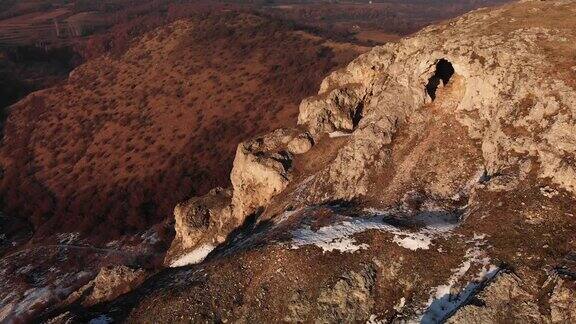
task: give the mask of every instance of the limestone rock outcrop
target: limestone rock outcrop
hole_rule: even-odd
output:
[[[290,179],[289,171],[292,163],[292,153],[287,151],[287,145],[295,138],[294,133],[281,129],[269,134],[240,144],[237,150],[230,178],[233,186],[233,196],[232,203],[234,207],[234,216],[240,219],[256,211],[267,204],[273,196],[281,192],[287,185]]]
[[[290,181],[292,162],[294,155],[306,153],[314,144],[312,136],[307,132],[297,129],[280,129],[271,133],[240,144],[237,150],[231,174],[232,189],[215,188],[204,196],[192,198],[188,201],[177,205],[174,211],[176,235],[165,261],[169,262],[184,252],[200,248],[205,249],[212,248],[225,241],[228,234],[241,225],[249,215],[260,212],[270,201],[273,197],[283,191]]]
[[[461,97],[452,108],[457,121],[467,128],[468,136],[481,144],[483,158],[488,173],[495,174],[526,161],[533,163],[539,178],[550,178],[564,189],[576,192],[574,157],[576,138],[575,132],[576,96],[573,90],[570,72],[556,69],[558,65],[573,67],[575,63],[570,57],[560,57],[545,49],[538,40],[543,39],[557,47],[558,52],[573,50],[568,30],[537,24],[514,30],[514,23],[494,31],[482,25],[485,19],[503,20],[498,9],[481,14],[468,14],[445,25],[432,26],[412,37],[393,44],[387,44],[361,56],[344,69],[336,72],[325,80],[318,96],[306,99],[302,104],[299,122],[309,126],[313,132],[353,129],[351,116],[360,99],[360,95],[349,95],[352,88],[355,94],[371,94],[363,98],[362,117],[349,145],[356,156],[361,155],[372,156],[372,162],[380,159],[374,149],[388,144],[399,125],[422,117],[421,106],[433,100],[425,87],[437,72],[439,60],[448,62],[462,79]],[[337,177],[346,176],[346,169],[355,172],[354,167],[343,164]],[[348,184],[340,191],[349,191],[362,184],[356,181]],[[373,143],[364,147],[357,142]],[[521,15],[519,10],[513,14]]]
[[[497,277],[496,280],[477,296],[483,303],[482,307],[471,305],[466,306],[459,310],[455,315],[450,318],[449,323],[494,323],[500,321],[511,322],[534,323],[541,323],[546,321],[541,315],[537,305],[531,294],[522,288],[522,283],[520,279],[512,274],[506,273]]]
[[[221,243],[225,240],[227,229],[235,227],[239,225],[231,216],[231,193],[230,189],[216,188],[204,196],[191,198],[191,199],[176,206],[174,211],[176,236],[173,245],[177,243],[181,249],[190,249],[201,243],[217,244]]]
[[[429,27],[412,37],[378,47],[352,61],[348,66],[333,73],[322,82],[318,95],[302,100],[298,122],[306,131],[282,129],[239,145],[231,174],[232,190],[231,209],[237,225],[248,215],[262,211],[274,196],[286,189],[290,183],[293,154],[304,154],[327,133],[346,131],[352,133],[328,164],[312,175],[307,184],[299,189],[299,197],[306,197],[302,204],[318,203],[341,199],[348,200],[370,196],[382,196],[386,190],[390,199],[376,198],[391,203],[409,189],[406,184],[420,182],[422,190],[446,199],[468,190],[469,183],[484,173],[488,176],[506,174],[517,180],[534,173],[539,179],[548,179],[561,188],[576,194],[576,98],[571,70],[576,64],[573,57],[557,54],[573,52],[573,31],[553,22],[558,13],[557,6],[571,6],[568,2],[558,1],[554,9],[546,8],[548,21],[524,20],[525,13],[540,6],[536,1],[500,9],[472,12],[449,22]],[[422,139],[421,133],[439,125],[427,145],[434,143],[447,155],[422,153],[401,156],[392,147],[408,149]],[[374,186],[374,179],[387,179],[389,186]],[[442,145],[443,136],[454,135],[461,140],[448,139],[447,145]],[[443,160],[452,160],[453,164],[438,170]],[[418,169],[423,163],[429,167],[428,176]],[[486,26],[488,20],[500,27]],[[548,51],[552,43],[556,51]],[[402,166],[391,170],[389,165]],[[512,18],[505,18],[504,11]]]
[[[197,314],[206,303],[218,300],[218,313],[210,318],[246,321],[312,321],[327,317],[327,322],[446,322],[495,322],[499,320],[541,323],[573,321],[574,271],[560,280],[551,275],[576,248],[573,233],[576,229],[576,57],[576,2],[560,1],[530,1],[474,11],[459,18],[429,27],[406,39],[374,48],[324,80],[318,94],[302,101],[297,129],[281,129],[239,145],[231,174],[232,190],[216,213],[205,212],[211,208],[191,208],[202,219],[229,219],[238,227],[251,214],[258,221],[254,229],[230,241],[231,247],[200,266],[211,285],[187,287],[189,294],[207,293],[203,300],[158,318],[173,319],[180,313]],[[179,229],[180,235],[215,237],[209,225],[200,225],[193,230]],[[163,294],[159,292],[133,314],[133,319],[141,318]],[[234,253],[233,261],[217,257]],[[187,239],[195,247],[204,242]],[[482,299],[483,308],[472,303]]]
[[[361,92],[362,88],[350,87],[345,89],[336,89],[317,97],[308,98],[303,100],[300,106],[300,113],[298,119],[298,124],[307,126],[312,134],[320,134],[334,131],[353,130],[357,123],[360,119],[362,111],[363,99],[366,94]]]
[[[500,275],[481,292],[476,297],[481,305],[467,305],[458,310],[447,323],[494,323],[498,322],[535,323],[570,323],[576,319],[576,292],[566,287],[566,281],[555,276],[550,276],[544,285],[544,289],[548,286],[552,288],[549,294],[538,296],[530,292],[535,290],[538,284],[531,282],[524,282],[517,276],[511,273],[504,273]],[[548,308],[549,316],[544,316],[540,310],[544,307]]]
[[[64,303],[65,304],[79,303],[86,307],[92,306],[101,303],[110,301],[133,290],[145,281],[149,274],[146,270],[140,269],[133,269],[129,267],[121,265],[122,266],[112,266],[101,268],[95,278],[75,292],[70,295]]]

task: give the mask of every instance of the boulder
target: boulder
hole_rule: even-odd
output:
[[[300,131],[292,129],[280,129],[271,133],[240,144],[237,150],[231,175],[231,180],[233,188],[233,196],[232,201],[234,218],[235,216],[240,223],[249,215],[266,206],[271,199],[286,188],[291,178],[291,173],[293,154],[303,153],[311,147],[312,143],[308,136]]]
[[[231,219],[231,211],[230,207],[231,193],[230,189],[216,188],[204,196],[200,197],[195,197],[183,203],[178,204],[174,209],[176,238],[175,239],[180,241],[183,249],[194,247],[199,243],[209,230],[214,236],[214,243],[221,243],[227,234],[218,235],[230,222],[234,223]],[[236,224],[229,224],[233,226]]]
[[[133,269],[123,265],[118,266],[110,266],[101,268],[96,277],[76,291],[72,293],[63,301],[62,305],[68,305],[78,303],[85,307],[89,307],[94,305],[112,300],[133,290],[145,281],[150,274],[144,269]]]
[[[119,296],[129,292],[140,285],[148,277],[148,273],[142,269],[133,269],[122,265],[120,266],[115,266],[102,268],[96,277],[92,282],[93,286],[92,291],[82,303],[85,306],[90,306],[99,303],[112,300]]]
[[[287,150],[294,155],[303,154],[309,151],[312,147],[314,143],[312,138],[311,137],[308,133],[304,133],[300,135],[299,135],[293,139],[288,143]]]
[[[313,135],[338,131],[350,131],[354,129],[362,113],[363,97],[359,88],[351,86],[350,87],[335,89],[325,94],[305,99],[301,102],[298,120],[298,125],[305,125]]]
[[[236,218],[232,217],[231,202],[231,189],[215,188],[205,195],[200,197],[195,197],[176,206],[174,212],[176,234],[165,259],[165,263],[170,264],[178,257],[184,253],[202,247],[214,247],[224,241],[229,233],[240,224]]]

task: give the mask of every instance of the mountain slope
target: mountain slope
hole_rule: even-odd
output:
[[[28,218],[41,235],[59,231],[98,232],[108,237],[135,230],[141,230],[169,215],[175,203],[194,192],[203,193],[215,185],[225,185],[236,144],[249,136],[293,123],[299,99],[309,94],[324,74],[353,57],[361,48],[346,45],[333,49],[323,39],[298,32],[282,22],[274,22],[258,16],[231,12],[211,15],[178,22],[147,35],[119,58],[105,57],[90,62],[73,71],[67,84],[35,93],[13,107],[6,123],[2,156],[5,172],[1,187],[6,213]],[[24,182],[21,174],[29,175]]]
[[[176,266],[199,262],[209,249],[216,247],[203,263],[161,271],[136,291],[109,304],[93,308],[88,314],[72,309],[64,317],[86,319],[99,315],[135,322],[229,321],[252,322],[380,322],[398,321],[443,322],[572,322],[576,315],[576,242],[573,234],[576,229],[576,171],[575,158],[576,96],[575,19],[576,5],[571,1],[525,1],[490,10],[480,10],[432,27],[398,43],[377,47],[323,80],[319,93],[301,102],[297,128],[275,131],[239,145],[231,175],[232,186],[180,204],[175,211],[177,234],[166,263]]]
[[[119,56],[102,56],[74,69],[66,83],[34,93],[12,106],[3,129],[4,135],[0,156],[3,170],[0,187],[4,215],[0,213],[0,289],[0,321],[27,321],[57,306],[72,303],[67,297],[79,289],[101,291],[92,285],[108,280],[101,278],[129,276],[134,282],[114,281],[129,288],[150,274],[160,265],[173,234],[168,226],[175,203],[193,194],[202,194],[215,185],[226,185],[237,145],[246,138],[283,126],[294,125],[299,101],[316,89],[324,75],[349,61],[365,48],[327,40],[297,28],[293,24],[239,11],[209,11],[157,29],[133,41],[126,52]],[[117,265],[147,270],[127,270]],[[98,293],[109,298],[115,294]]]

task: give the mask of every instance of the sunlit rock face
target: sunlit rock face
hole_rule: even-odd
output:
[[[428,28],[405,40],[375,48],[324,79],[318,94],[301,102],[297,129],[275,131],[239,145],[231,177],[232,188],[194,199],[176,208],[177,240],[189,249],[174,265],[200,264],[163,272],[130,297],[106,307],[107,316],[135,321],[170,322],[184,319],[193,321],[284,322],[470,322],[499,320],[537,323],[560,322],[573,318],[576,266],[576,164],[576,55],[576,4],[571,1],[526,1],[492,9],[483,9]],[[222,221],[233,224],[221,231],[217,224]],[[294,139],[308,139],[296,146]]]
[[[524,322],[561,322],[574,314],[569,298],[574,292],[574,242],[576,179],[576,66],[575,3],[567,1],[528,1],[491,9],[483,9],[428,28],[407,39],[375,48],[324,79],[317,95],[301,101],[298,130],[279,130],[239,145],[233,171],[230,204],[225,213],[238,226],[255,216],[256,224],[230,236],[200,267],[211,280],[210,288],[187,287],[187,294],[207,294],[206,300],[235,294],[245,299],[242,307],[223,301],[218,304],[219,318],[268,321],[385,321],[403,320],[435,323],[450,319],[454,322],[476,322],[479,318],[488,322],[505,316]],[[154,315],[165,321],[180,313],[198,320],[192,313],[202,311],[201,302]],[[130,315],[136,320],[147,318],[152,301],[146,301]],[[203,235],[216,237],[209,226],[194,229]],[[549,291],[546,309],[541,306],[542,291]],[[483,300],[485,307],[472,306],[471,300]],[[197,254],[207,247],[197,244]],[[233,281],[238,285],[233,289],[227,286]],[[176,302],[165,297],[164,304]]]

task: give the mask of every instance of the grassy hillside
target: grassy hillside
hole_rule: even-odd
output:
[[[169,216],[176,203],[194,194],[200,194],[217,185],[226,186],[236,144],[249,137],[278,127],[295,125],[298,101],[317,90],[320,81],[328,72],[352,59],[362,48],[346,44],[334,49],[321,38],[295,31],[292,25],[250,14],[228,12],[198,16],[166,26],[146,35],[119,57],[103,57],[89,62],[73,72],[68,83],[33,94],[13,107],[6,123],[1,159],[5,171],[0,188],[6,213],[29,219],[40,235],[62,231],[99,232],[101,238],[144,228]]]

